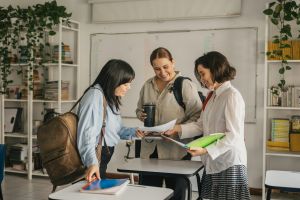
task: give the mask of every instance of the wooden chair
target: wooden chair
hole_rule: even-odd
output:
[[[265,185],[267,192],[267,194],[266,199],[269,200],[271,199],[272,189],[278,189],[282,191],[291,192],[300,192],[300,172],[290,171],[269,170],[268,170],[266,173]]]

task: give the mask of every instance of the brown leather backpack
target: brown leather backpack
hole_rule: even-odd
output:
[[[51,119],[39,127],[37,134],[37,138],[40,148],[43,165],[46,169],[49,176],[50,180],[53,185],[53,191],[55,191],[56,187],[62,185],[72,183],[83,178],[85,172],[85,168],[81,160],[77,146],[77,129],[78,117],[75,113],[71,112],[80,101],[84,95],[76,102],[69,112],[59,115]],[[103,124],[105,127],[106,109],[106,101],[103,97],[103,107],[104,113],[103,120],[104,120]],[[103,133],[101,129],[101,141],[103,137]]]

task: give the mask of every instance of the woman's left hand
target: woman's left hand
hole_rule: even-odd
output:
[[[169,136],[174,136],[178,135],[179,132],[181,132],[181,126],[179,125],[175,125],[174,128],[167,131],[163,133],[164,135]]]
[[[187,150],[188,152],[189,153],[193,156],[198,156],[203,155],[207,153],[207,150],[205,148],[199,147],[192,147]]]
[[[141,138],[145,137],[145,133],[142,131],[138,129],[136,131],[136,137]]]

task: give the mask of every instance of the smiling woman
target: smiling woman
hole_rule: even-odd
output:
[[[143,111],[143,105],[151,103],[155,105],[155,125],[160,125],[175,119],[177,119],[177,123],[184,123],[196,120],[200,115],[202,105],[195,85],[188,79],[183,80],[182,87],[182,98],[186,108],[181,107],[177,101],[173,92],[174,83],[177,78],[180,77],[180,72],[175,70],[175,62],[169,50],[160,46],[152,52],[150,56],[150,63],[155,74],[155,76],[147,80],[144,84],[140,92],[140,95],[136,111],[137,116],[142,122],[147,116],[144,109]],[[141,157],[146,159],[151,158],[167,159],[171,160],[190,159],[182,148],[173,143],[158,140],[150,141],[146,139],[141,141]],[[143,175],[140,182],[144,185],[156,186],[161,187],[164,179],[167,187],[174,190],[174,196],[173,200],[181,200],[185,199],[185,191],[187,187],[186,183],[183,178],[180,177],[174,178],[150,175],[152,176]],[[181,141],[186,143],[191,140]]]

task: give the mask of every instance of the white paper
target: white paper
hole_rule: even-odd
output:
[[[173,142],[178,145],[182,147],[187,149],[187,148],[186,144],[185,144],[170,137],[163,134],[160,136],[162,137]]]
[[[159,125],[160,126],[148,127],[139,127],[138,129],[142,131],[151,132],[164,132],[168,130],[173,128],[175,126],[176,122],[177,119],[175,119],[165,124]]]

